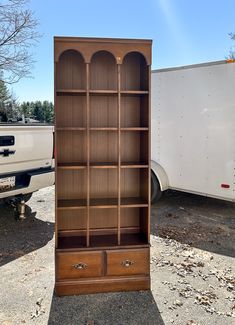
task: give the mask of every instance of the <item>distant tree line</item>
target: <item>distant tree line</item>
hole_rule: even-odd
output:
[[[54,122],[54,106],[52,102],[46,100],[44,101],[38,101],[24,102],[20,104],[19,109],[19,110],[24,117],[33,119],[39,121],[39,122],[52,123]]]
[[[54,106],[52,102],[46,100],[44,101],[35,101],[19,103],[13,94],[10,93],[6,85],[3,80],[0,80],[0,122],[16,122],[22,120],[22,118],[31,119],[44,123],[54,123]]]

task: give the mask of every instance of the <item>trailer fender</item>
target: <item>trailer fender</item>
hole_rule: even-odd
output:
[[[157,178],[159,182],[161,190],[162,191],[167,190],[169,187],[169,183],[167,175],[165,171],[161,165],[156,162],[152,160],[151,163],[151,169]]]

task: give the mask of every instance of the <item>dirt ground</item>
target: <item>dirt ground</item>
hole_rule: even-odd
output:
[[[152,207],[151,266],[152,290],[147,292],[137,292],[102,294],[57,298],[54,293],[54,188],[50,187],[36,192],[28,203],[27,210],[27,219],[23,222],[15,221],[12,208],[0,204],[0,324],[6,325],[19,324],[61,324],[65,325],[82,324],[92,325],[115,324],[141,324],[214,325],[221,324],[226,325],[235,324],[235,204],[188,194],[169,192],[164,195],[156,206]]]

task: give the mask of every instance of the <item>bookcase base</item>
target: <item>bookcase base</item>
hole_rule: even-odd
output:
[[[150,276],[130,276],[128,277],[120,277],[104,278],[82,279],[74,281],[64,281],[56,282],[55,287],[56,294],[59,296],[70,295],[75,295],[95,293],[116,292],[127,291],[150,290]]]

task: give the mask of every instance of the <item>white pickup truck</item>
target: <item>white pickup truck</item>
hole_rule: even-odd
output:
[[[27,201],[31,197],[32,193],[40,189],[54,184],[54,144],[53,135],[54,127],[49,125],[41,124],[4,124],[0,123],[0,200],[12,200],[16,202]]]

